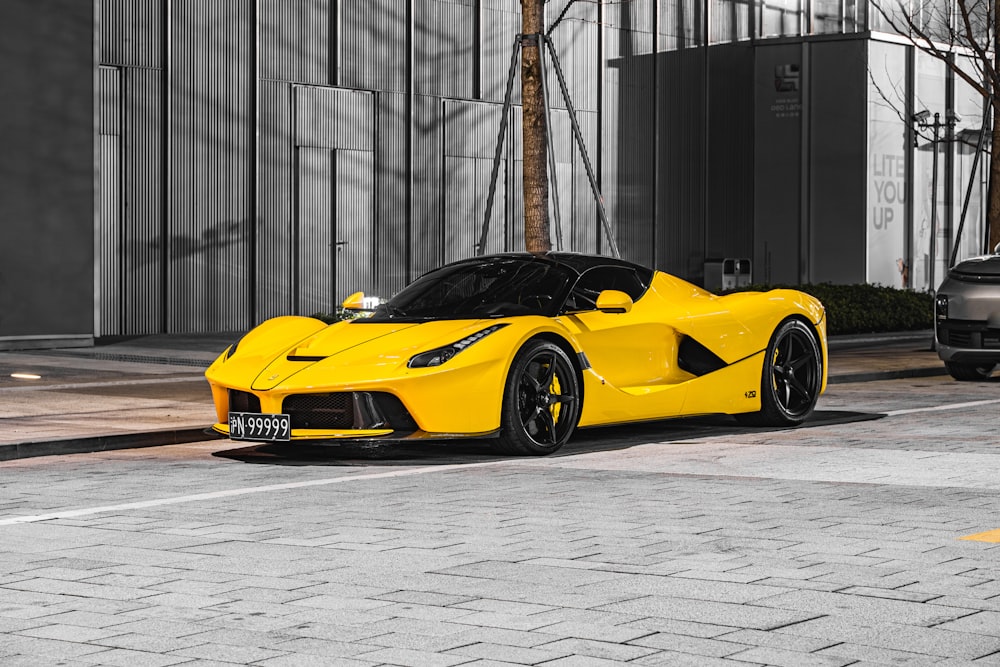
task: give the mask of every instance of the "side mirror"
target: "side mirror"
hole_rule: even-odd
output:
[[[629,295],[623,292],[616,290],[604,290],[599,295],[596,302],[597,309],[602,312],[607,313],[618,313],[616,314],[628,313],[632,309],[633,301]]]
[[[342,303],[343,310],[358,311],[373,311],[379,306],[382,300],[379,296],[366,297],[363,292],[356,292],[347,297]]]
[[[348,296],[342,303],[342,307],[346,310],[364,310],[364,305],[365,297],[364,293],[359,291]]]

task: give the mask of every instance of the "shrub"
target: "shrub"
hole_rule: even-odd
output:
[[[829,335],[871,333],[928,329],[933,327],[933,297],[927,292],[901,290],[886,286],[862,284],[847,285],[821,284],[788,287],[813,295],[822,301],[827,311],[827,326]],[[771,285],[755,285],[745,289],[764,291],[783,286]]]

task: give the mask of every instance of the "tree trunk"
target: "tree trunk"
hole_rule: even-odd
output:
[[[540,46],[540,36],[544,28],[544,0],[522,0],[522,33],[525,37],[522,45],[523,162],[524,214],[525,247],[529,253],[542,253],[551,250],[548,211],[549,194],[548,189],[547,158],[548,132],[544,101]]]
[[[1000,91],[994,79],[989,79],[990,95],[989,112],[992,118],[991,149],[987,201],[987,215],[986,219],[988,244],[986,252],[992,252],[1000,243]],[[996,22],[1000,16],[1000,0],[994,0],[991,13],[994,24],[992,28],[993,44],[992,63],[995,73],[1000,65],[1000,33],[998,33]],[[988,122],[984,117],[983,122]]]
[[[986,223],[988,227],[988,245],[987,252],[992,252],[1000,242],[1000,103],[994,101],[990,110],[992,114],[991,150],[989,158],[989,170]]]

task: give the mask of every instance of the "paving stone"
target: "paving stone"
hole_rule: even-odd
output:
[[[603,641],[573,638],[562,638],[546,644],[541,645],[541,648],[562,653],[568,656],[583,656],[615,661],[621,663],[657,653],[660,649]]]
[[[123,613],[122,617],[129,621],[149,621],[166,624],[178,623],[186,627],[190,624],[198,624],[211,622],[225,615],[218,611],[181,607],[148,606]],[[204,628],[204,625],[196,625],[197,628]]]
[[[138,600],[155,595],[155,591],[115,586],[97,585],[87,583],[38,578],[13,583],[8,585],[11,589],[60,595],[70,595],[78,597],[95,598],[113,600]]]
[[[1000,666],[1000,651],[977,659],[973,667],[995,667]]]
[[[273,649],[291,655],[323,656],[329,661],[337,659],[354,657],[359,654],[372,651],[373,647],[363,644],[344,642],[339,642],[305,637],[288,639],[283,641],[272,641],[267,644]]]
[[[72,641],[66,641],[13,634],[4,637],[2,644],[4,652],[8,652],[12,655],[20,655],[43,656],[53,662],[60,659],[78,659],[85,660],[87,656],[94,654],[102,654],[109,650],[105,647]]]
[[[54,622],[61,622],[59,621],[53,621],[49,615],[39,619],[21,619],[0,617],[0,635],[24,631],[30,629],[45,626]]]
[[[733,632],[733,627],[698,622],[652,617],[624,624],[625,627],[643,630],[648,634],[659,632],[667,634],[677,634],[694,637],[713,638]]]
[[[446,652],[451,655],[462,656],[480,659],[501,659],[506,662],[524,665],[533,665],[553,661],[571,654],[561,651],[556,647],[546,645],[539,648],[527,648],[485,643],[476,643],[451,649]]]
[[[198,645],[202,643],[191,636],[181,638],[133,633],[122,633],[110,637],[93,640],[94,644],[113,648],[126,649],[161,654]]]
[[[462,663],[463,667],[519,667],[517,663],[508,662],[500,660],[481,660],[477,659],[466,663]]]
[[[248,664],[275,657],[286,655],[286,652],[251,646],[241,646],[210,644],[199,644],[199,645],[174,650],[168,655],[175,657],[228,661],[240,664]]]
[[[725,600],[732,603],[744,603],[771,597],[789,590],[784,588],[729,581],[708,580],[693,575],[685,576],[685,572],[667,577],[632,576],[626,581],[618,581],[593,584],[590,588],[596,595],[605,592],[632,593],[637,594],[710,601]]]
[[[354,625],[350,626],[304,620],[300,618],[296,624],[282,627],[281,633],[296,637],[307,637],[335,641],[358,642],[388,634],[391,631],[376,629],[368,624]]]
[[[270,647],[278,643],[296,639],[296,635],[280,632],[259,632],[241,629],[228,628],[211,629],[193,634],[185,635],[183,638],[195,644],[221,644],[239,646],[264,647]]]
[[[305,654],[297,654],[295,655],[289,655],[258,661],[256,664],[262,667],[330,667],[330,661],[327,657]],[[377,662],[342,657],[337,659],[337,667],[372,667],[380,663]]]
[[[865,596],[895,600],[906,602],[915,602],[919,603],[930,602],[942,596],[935,594],[920,593],[897,589],[868,587],[864,586],[851,586],[844,588],[840,588],[836,592],[841,594]]]
[[[810,637],[815,637],[881,648],[948,658],[953,657],[973,659],[989,655],[1000,650],[1000,636],[986,637],[982,635],[882,622],[873,627],[856,625],[841,619],[827,617],[812,620],[782,629],[783,632]]]
[[[628,644],[643,647],[705,656],[722,658],[746,650],[746,646],[723,639],[710,639],[662,633],[656,633],[632,640]]]
[[[32,655],[4,655],[0,653],[3,658],[3,663],[5,667],[53,667],[53,660],[51,657]],[[81,659],[60,659],[57,664],[61,667],[92,667],[100,663],[89,660]]]
[[[1000,636],[1000,612],[988,611],[980,611],[936,626],[937,629],[978,634],[993,637]]]
[[[536,628],[537,633],[581,639],[587,639],[618,643],[629,642],[650,635],[650,631],[619,625],[603,624],[596,622],[564,621]]]
[[[182,656],[162,655],[147,652],[123,649],[108,649],[95,656],[99,660],[99,664],[111,667],[165,667],[182,664],[190,660]]]
[[[45,624],[60,624],[98,628],[107,628],[126,623],[128,620],[119,615],[90,611],[74,610],[61,613],[52,614],[44,618]],[[0,618],[0,629],[5,624]]]
[[[121,633],[114,629],[101,629],[75,625],[51,624],[20,630],[17,634],[43,639],[51,639],[68,642],[84,643],[110,637]]]
[[[364,639],[364,643],[372,648],[379,647],[409,649],[428,652],[443,652],[453,649],[477,643],[474,633],[463,632],[445,635],[426,635],[398,632],[391,632]]]
[[[874,623],[882,619],[890,619],[895,623],[929,626],[936,625],[964,616],[968,613],[955,608],[928,603],[908,602],[865,595],[851,595],[843,592],[829,593],[818,591],[791,591],[757,602],[765,606],[810,613],[815,615],[826,614],[844,617],[857,624]]]
[[[662,651],[652,655],[639,658],[631,662],[630,665],[640,665],[644,667],[752,667],[756,665],[763,665],[763,663],[740,662],[725,658],[720,658],[669,651]]]
[[[716,636],[721,641],[766,648],[772,648],[802,653],[812,653],[831,646],[835,641],[798,636],[777,631],[764,631],[743,629]]]
[[[843,642],[817,651],[815,655],[826,656],[849,661],[852,666],[859,663],[883,665],[903,665],[915,667],[939,667],[951,662],[955,667],[962,665],[966,667],[974,667],[981,664],[980,660],[975,661],[947,658],[902,650],[897,650],[860,645],[847,642]]]
[[[769,578],[755,581],[755,583],[765,586],[771,586],[794,590],[813,590],[831,592],[842,590],[845,586],[841,583],[826,582],[810,579],[797,579]]]
[[[449,667],[453,665],[467,664],[471,660],[466,656],[461,656],[403,649],[379,649],[374,651],[357,655],[357,659],[386,664],[417,667]]]
[[[493,612],[511,614],[531,615],[553,610],[558,608],[550,605],[542,605],[530,602],[525,602],[505,600],[483,599],[466,599],[452,605],[463,610]]]
[[[158,593],[154,591],[147,591],[147,595],[142,599],[147,605],[162,607],[178,607],[194,609],[200,609],[213,608],[232,601],[227,598],[204,595],[181,593]]]
[[[436,592],[405,590],[401,590],[372,596],[383,601],[396,602],[424,605],[450,606],[452,605],[467,608],[466,604],[471,603],[484,602],[473,597],[454,595]]]
[[[679,620],[726,625],[737,628],[749,628],[765,630],[805,621],[817,617],[817,613],[806,613],[766,607],[697,600],[680,600],[656,596],[645,596],[628,601],[600,607],[599,609],[629,614],[654,616]]]
[[[617,663],[600,658],[588,656],[569,656],[543,663],[546,667],[609,667]]]
[[[405,618],[429,621],[455,621],[477,612],[472,610],[455,607],[445,607],[405,604],[396,604],[380,608],[380,612],[396,618]]]
[[[843,667],[856,662],[853,660],[823,655],[819,655],[769,647],[755,647],[730,655],[730,659],[745,662],[772,665],[776,667]]]

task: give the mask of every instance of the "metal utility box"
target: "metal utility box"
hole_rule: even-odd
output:
[[[723,259],[712,259],[705,262],[705,288],[714,292],[726,291],[749,285],[752,281],[751,260],[747,258],[727,258]]]

